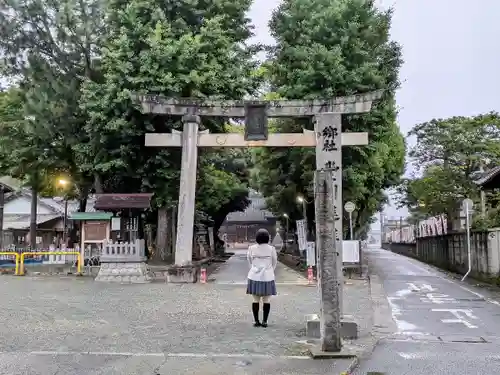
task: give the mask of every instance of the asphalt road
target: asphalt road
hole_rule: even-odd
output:
[[[371,271],[379,275],[383,282],[397,327],[397,332],[384,338],[379,344],[370,358],[362,362],[355,375],[418,375],[429,374],[452,375],[484,374],[491,375],[500,373],[500,299],[492,293],[454,279],[430,266],[412,259],[384,250],[367,250]]]

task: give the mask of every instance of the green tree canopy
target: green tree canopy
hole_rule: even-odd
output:
[[[416,125],[408,135],[416,137],[416,144],[409,152],[417,171],[421,174],[409,179],[405,179],[399,188],[400,204],[409,208],[415,217],[425,217],[443,214],[447,214],[451,219],[455,218],[463,198],[470,198],[478,203],[480,196],[479,187],[474,183],[482,171],[497,166],[500,161],[500,116],[494,112],[471,117],[454,117],[446,119],[436,119]],[[449,225],[452,226],[452,220],[448,220]]]
[[[260,86],[260,77],[256,72],[257,64],[253,56],[260,49],[247,43],[253,32],[246,15],[251,4],[250,0],[208,2],[203,0],[184,0],[173,2],[76,0],[4,0],[0,7],[0,29],[3,38],[0,42],[1,73],[20,82],[16,93],[2,94],[1,132],[3,172],[25,180],[44,194],[61,194],[56,182],[59,175],[72,180],[74,193],[80,195],[82,209],[92,184],[96,192],[125,193],[144,191],[155,193],[155,207],[166,207],[176,204],[179,184],[180,149],[163,150],[144,147],[144,132],[167,131],[181,128],[180,118],[143,115],[131,98],[132,93],[154,93],[175,97],[238,99],[255,94]],[[248,204],[247,193],[249,153],[242,150],[200,150],[197,205],[204,217],[209,216],[217,223],[221,223],[228,212],[244,209]],[[215,118],[210,120],[204,119],[202,127],[223,133],[229,126],[224,119]],[[13,100],[15,105],[12,119]]]
[[[102,181],[111,176],[120,176],[120,188],[98,183],[98,190],[106,192],[125,190],[132,192],[146,191],[155,193],[155,207],[175,206],[178,195],[180,169],[180,150],[148,148],[144,146],[144,133],[149,132],[168,132],[173,129],[182,130],[180,116],[159,116],[143,114],[139,105],[132,100],[132,93],[154,93],[169,97],[183,97],[237,99],[253,94],[259,86],[258,78],[253,73],[257,64],[253,59],[256,48],[248,45],[247,39],[253,35],[246,14],[251,4],[250,0],[208,2],[201,0],[186,0],[171,2],[135,0],[129,1],[113,0],[108,3],[104,17],[108,22],[106,42],[102,52],[101,65],[104,79],[101,83],[89,80],[85,83],[81,107],[90,117],[84,128],[89,138],[78,147],[81,167],[86,171],[96,173]],[[241,194],[244,184],[238,175],[229,170],[223,171],[221,163],[214,162],[213,150],[200,150],[199,163],[197,206],[211,217],[225,217],[227,213],[247,204],[246,195]],[[217,118],[210,120],[204,118],[201,126],[213,132],[225,132],[225,120]],[[224,155],[230,156],[230,151],[222,151]]]
[[[25,133],[7,135],[7,147],[14,152],[7,152],[5,162],[12,160],[14,164],[10,174],[23,180],[30,179],[30,186],[37,182],[36,190],[43,190],[47,193],[55,193],[55,184],[58,176],[62,174],[71,178],[72,191],[81,197],[81,208],[85,206],[87,195],[92,179],[79,168],[74,148],[86,136],[82,130],[87,119],[86,114],[79,110],[80,89],[83,79],[99,79],[100,75],[96,58],[104,33],[104,24],[102,20],[102,2],[98,0],[77,1],[73,0],[4,0],[0,7],[0,30],[2,37],[0,44],[0,54],[3,60],[0,71],[3,75],[17,80],[22,101],[22,126],[17,126],[16,131]]]
[[[285,0],[274,13],[270,23],[271,31],[277,42],[267,66],[267,75],[272,90],[282,98],[297,99],[327,98],[368,92],[379,89],[386,90],[383,99],[369,114],[344,116],[343,131],[369,132],[370,145],[361,147],[343,147],[343,173],[344,199],[356,203],[355,222],[358,234],[362,234],[368,227],[372,216],[386,201],[384,190],[398,183],[404,168],[405,144],[396,122],[397,112],[393,94],[399,85],[397,73],[402,62],[399,44],[389,41],[391,11],[378,11],[373,1],[357,0]],[[255,151],[255,161],[258,166],[256,176],[258,187],[268,199],[271,209],[276,213],[287,213],[295,219],[300,216],[295,200],[298,194],[304,195],[309,203],[313,200],[312,184],[315,165],[314,150],[295,149],[260,149]],[[312,130],[312,124],[302,121],[285,120],[276,122],[275,128],[280,132],[300,132],[304,126]],[[307,210],[311,224],[314,211],[312,207]]]

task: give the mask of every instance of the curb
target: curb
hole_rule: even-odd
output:
[[[361,361],[368,358],[373,352],[378,344],[381,340],[397,331],[397,327],[392,317],[392,312],[385,293],[383,285],[379,277],[374,274],[368,274],[367,279],[369,286],[369,295],[372,305],[373,312],[371,320],[372,328],[370,336],[364,339],[358,341],[365,348],[358,350],[356,354],[343,353],[332,353],[332,357],[328,357],[328,353],[324,353],[324,356],[315,356],[311,349],[310,354],[313,359],[338,358],[344,358],[349,357],[352,359],[349,365],[341,371],[340,375],[352,375],[359,365]]]
[[[346,375],[352,375],[352,374],[356,369],[359,365],[359,361],[358,357],[354,357],[350,365],[347,367],[346,372],[345,370]]]
[[[368,274],[369,290],[369,294],[373,307],[371,340],[367,343],[366,348],[358,355],[353,360],[346,371],[348,375],[350,375],[356,370],[359,365],[361,360],[368,358],[373,352],[378,344],[381,340],[397,331],[397,327],[392,317],[392,312],[385,293],[383,285],[378,275],[372,274]]]

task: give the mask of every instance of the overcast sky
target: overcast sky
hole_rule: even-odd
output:
[[[459,115],[467,116],[500,109],[500,0],[482,0],[478,1],[462,0],[377,0],[378,6],[395,8],[392,27],[392,38],[403,46],[403,56],[405,63],[400,72],[402,86],[397,95],[397,101],[400,108],[399,124],[405,135],[415,124],[435,118],[443,118]],[[267,24],[272,11],[281,1],[275,0],[255,0],[250,15],[256,28],[256,40],[266,43],[272,43]],[[398,210],[390,205],[384,212],[390,217],[406,215],[407,211]]]

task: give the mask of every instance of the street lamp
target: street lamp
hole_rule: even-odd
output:
[[[67,180],[63,179],[59,179],[58,182],[59,185],[63,187],[65,187],[70,183]]]
[[[298,203],[302,205],[302,211],[305,229],[305,235],[306,239],[304,240],[308,241],[310,237],[310,233],[307,219],[307,203],[308,203],[304,197],[300,195],[296,197]]]
[[[306,221],[307,220],[306,209],[306,203],[307,203],[303,196],[298,196],[297,198],[297,202],[301,204],[302,204],[302,210],[303,217]]]
[[[63,242],[66,247],[67,245],[67,231],[68,211],[68,196],[67,191],[65,191],[64,198],[64,208],[63,229]],[[59,179],[58,182],[59,186],[61,186],[64,190],[69,185],[69,181],[64,179]]]
[[[286,248],[288,243],[288,239],[289,223],[289,215],[285,213],[283,215],[284,219],[285,217],[286,223],[285,240],[285,250]]]

